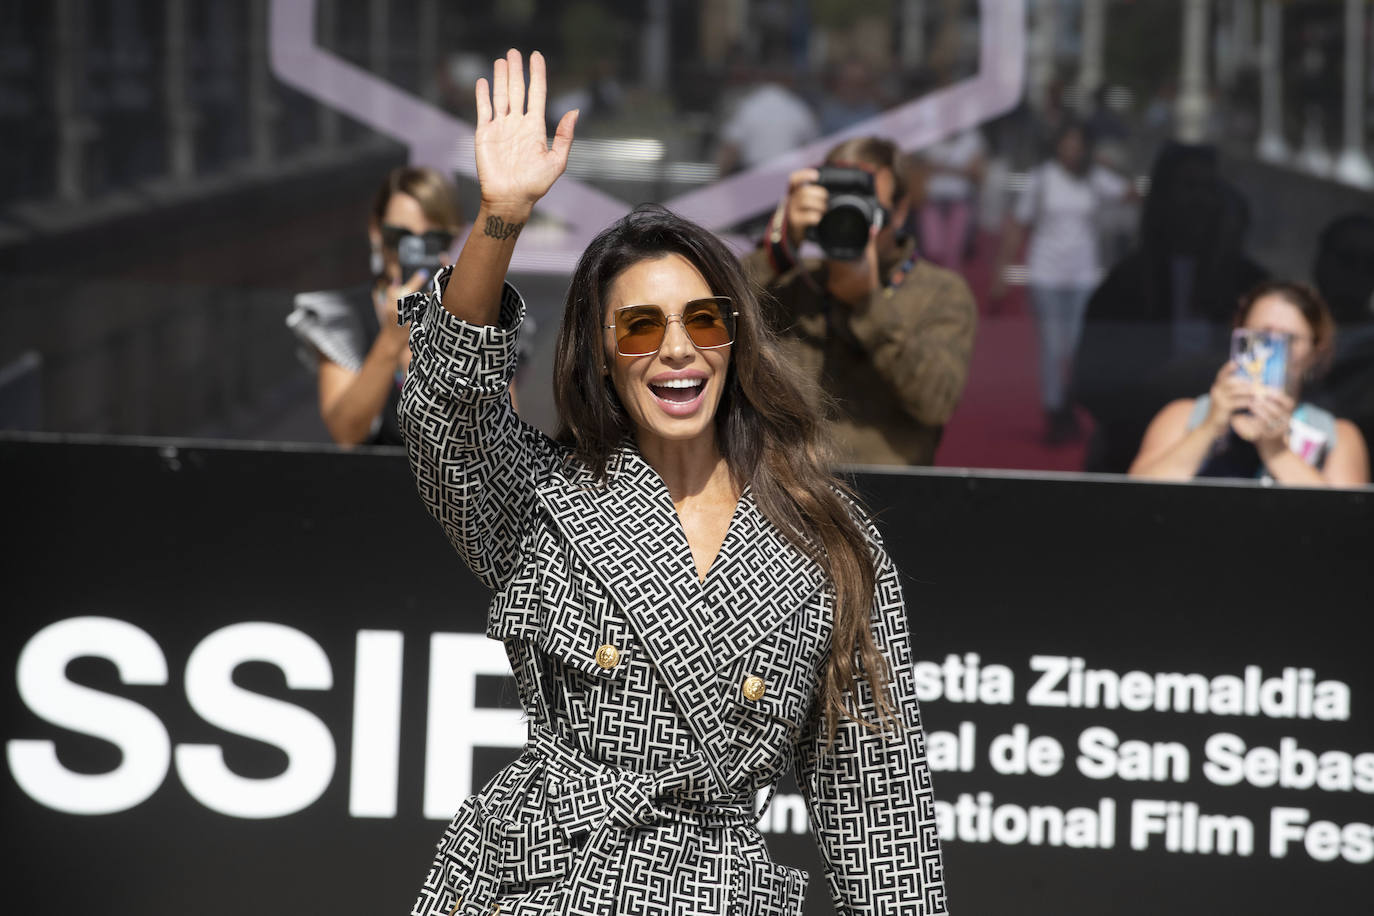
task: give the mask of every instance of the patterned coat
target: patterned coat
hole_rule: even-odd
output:
[[[847,721],[827,749],[813,713],[831,631],[833,593],[819,567],[790,545],[762,514],[746,488],[707,579],[701,583],[667,488],[630,443],[613,454],[606,483],[598,484],[559,445],[517,419],[506,395],[524,303],[510,286],[504,292],[499,326],[481,327],[455,320],[440,304],[449,271],[441,271],[430,294],[403,301],[402,318],[411,321],[412,366],[401,403],[401,421],[420,495],[475,574],[494,591],[486,632],[505,644],[531,731],[523,753],[461,807],[445,833],[413,911],[414,916],[503,913],[667,916],[800,914],[807,881],[805,872],[773,863],[756,826],[755,797],[794,766],[840,914],[945,914],[943,876],[921,723],[914,692],[907,623],[897,572],[872,533],[880,565],[873,609],[874,634],[895,675],[894,695],[903,728],[878,735]],[[856,691],[860,713],[873,718],[873,700],[863,685]]]

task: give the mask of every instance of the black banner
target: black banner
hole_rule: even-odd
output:
[[[399,454],[138,444],[0,441],[7,479],[3,666],[14,674],[4,700],[6,829],[15,861],[9,899],[16,912],[182,913],[406,913],[451,810],[513,754],[525,735],[501,648],[481,635],[487,598],[422,509]],[[1374,493],[1283,490],[1234,485],[1150,485],[1107,479],[908,472],[858,477],[906,580],[953,913],[1083,913],[1367,912],[1374,839],[1374,677],[1367,656],[1374,534]],[[812,871],[807,913],[831,911],[798,796],[784,789],[762,821],[776,857]]]

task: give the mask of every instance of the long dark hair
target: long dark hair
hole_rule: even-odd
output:
[[[761,512],[795,546],[822,566],[835,589],[835,609],[830,653],[822,683],[821,699],[827,731],[832,737],[841,718],[848,717],[876,730],[881,724],[862,721],[844,700],[860,678],[867,680],[877,704],[879,720],[896,720],[886,690],[891,675],[873,640],[870,618],[876,576],[873,553],[862,526],[851,509],[852,493],[833,476],[818,414],[808,406],[817,402],[811,385],[781,357],[773,332],[765,325],[756,290],[729,249],[712,233],[658,205],[642,205],[597,236],[582,255],[571,282],[557,344],[554,371],[555,399],[561,422],[558,436],[599,480],[605,477],[608,457],[633,428],[608,378],[603,332],[606,305],[612,283],[627,267],[675,253],[694,265],[715,295],[730,296],[739,315],[724,391],[715,416],[717,442],[737,488],[748,485]]]

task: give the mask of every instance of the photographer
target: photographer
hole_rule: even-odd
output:
[[[976,322],[976,305],[963,278],[920,257],[912,240],[899,235],[895,228],[905,224],[910,202],[898,165],[898,151],[892,142],[872,137],[849,140],[830,151],[823,170],[803,169],[790,174],[787,194],[777,208],[761,248],[744,259],[745,267],[776,301],[775,322],[790,360],[811,377],[835,405],[829,421],[843,461],[862,464],[931,465],[943,428],[958,402],[966,382]],[[822,261],[801,261],[795,253],[807,237],[818,239],[827,255]]]
[[[302,343],[302,358],[317,374],[320,414],[334,442],[346,447],[361,444],[402,445],[395,414],[401,382],[409,364],[408,329],[396,325],[397,299],[419,290],[447,259],[447,252],[461,224],[455,187],[436,170],[418,167],[401,167],[391,171],[377,191],[369,213],[368,234],[372,252],[372,282],[368,287],[300,293],[286,322]]]

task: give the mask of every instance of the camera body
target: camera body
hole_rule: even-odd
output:
[[[806,230],[806,238],[816,241],[824,251],[827,258],[838,260],[854,260],[862,256],[868,243],[870,230],[875,227],[881,229],[889,219],[888,211],[878,202],[875,192],[874,176],[864,169],[841,166],[823,166],[819,170],[818,184],[826,189],[829,195],[826,213],[818,224]]]
[[[397,241],[396,248],[400,269],[401,282],[407,282],[419,270],[426,270],[431,278],[442,265],[441,257],[446,249],[445,239],[438,234],[427,232],[422,235],[405,234]]]

